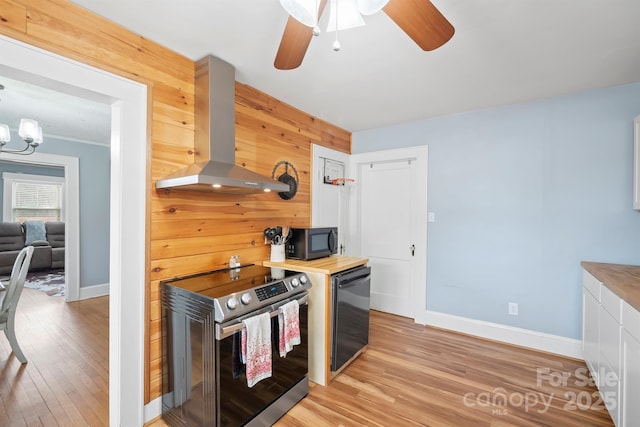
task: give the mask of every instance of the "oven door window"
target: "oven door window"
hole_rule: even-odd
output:
[[[240,332],[216,342],[217,358],[216,362],[219,388],[217,392],[219,399],[218,413],[220,426],[236,426],[245,424],[307,375],[308,369],[308,305],[301,305],[299,313],[300,319],[301,344],[294,346],[293,350],[284,357],[280,357],[278,350],[278,324],[277,317],[271,318],[272,342],[272,376],[257,383],[252,388],[248,388],[243,365],[240,360]]]

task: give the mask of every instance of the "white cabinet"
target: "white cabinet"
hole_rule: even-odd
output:
[[[640,210],[640,115],[634,119],[634,170],[633,193],[633,206],[635,210]]]
[[[608,288],[587,271],[583,271],[583,356],[598,388],[602,401],[606,406],[616,426],[635,427],[640,426],[640,313]]]
[[[599,312],[599,344],[600,352],[597,385],[603,401],[605,403],[615,425],[619,426],[620,379],[621,329],[620,321],[621,317],[621,299],[614,294],[606,286],[601,286],[601,302]]]
[[[640,313],[624,301],[623,303],[622,312],[622,321],[624,326],[622,332],[621,365],[621,380],[620,419],[622,427],[634,427],[640,425],[640,404],[639,400],[640,392]]]
[[[600,305],[599,298],[600,284],[596,281],[595,289],[597,289],[597,297],[586,284],[588,281],[597,280],[585,271],[583,281],[584,285],[583,289],[583,356],[585,361],[593,375],[595,381],[598,381],[597,374],[599,371],[599,356],[600,352],[599,345],[599,313]]]

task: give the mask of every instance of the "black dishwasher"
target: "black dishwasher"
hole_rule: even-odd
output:
[[[370,281],[371,267],[361,266],[331,276],[332,282],[332,339],[331,370],[336,371],[368,343],[369,327],[370,287]]]

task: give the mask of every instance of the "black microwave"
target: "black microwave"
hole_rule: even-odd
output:
[[[337,253],[338,239],[338,232],[337,227],[313,227],[309,228],[291,228],[289,237],[285,245],[287,258],[306,260],[311,260],[329,256]]]

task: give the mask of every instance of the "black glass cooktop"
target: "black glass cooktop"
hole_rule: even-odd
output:
[[[271,268],[253,264],[249,264],[238,268],[234,268],[211,271],[211,272],[175,278],[163,282],[179,288],[194,292],[213,298],[221,298],[230,294],[237,293],[266,284],[274,282],[271,275]]]

